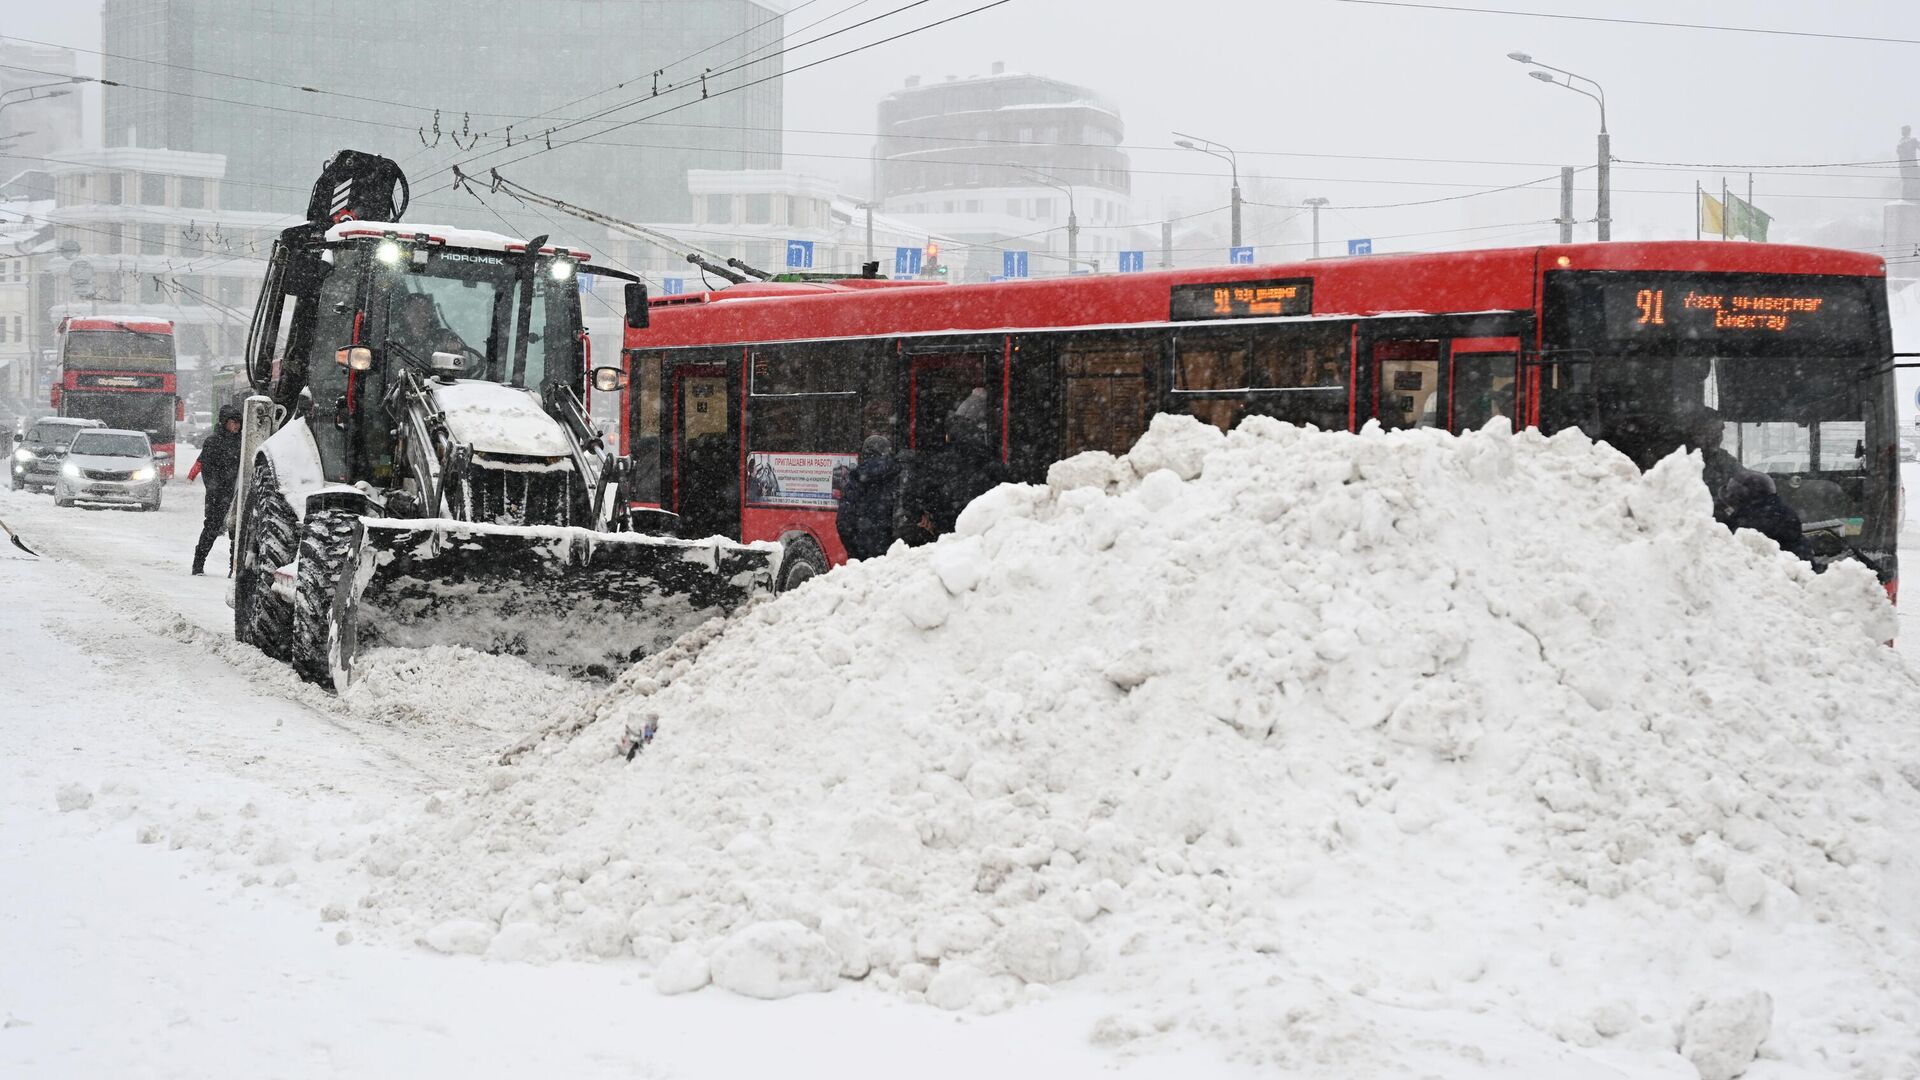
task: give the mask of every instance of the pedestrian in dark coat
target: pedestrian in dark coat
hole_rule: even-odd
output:
[[[903,537],[911,544],[924,543],[954,530],[960,513],[973,500],[1007,479],[1008,471],[993,442],[990,430],[986,389],[977,387],[947,418],[946,445],[917,456],[908,468],[902,501],[905,514]]]
[[[843,482],[836,520],[839,537],[850,559],[865,559],[883,555],[895,537],[894,519],[902,472],[886,436],[877,434],[865,439],[857,463]]]
[[[193,575],[203,574],[205,561],[216,538],[225,531],[237,480],[241,453],[241,414],[235,406],[222,406],[217,428],[201,445],[198,459],[187,479],[200,478],[206,487],[205,513],[202,530],[195,549],[191,569]]]
[[[1774,480],[1765,473],[1743,469],[1728,481],[1724,499],[1727,510],[1722,519],[1730,530],[1752,529],[1773,540],[1781,549],[1811,562],[1811,548],[1804,534],[1800,517],[1778,494]]]

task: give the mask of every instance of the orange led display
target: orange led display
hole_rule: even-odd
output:
[[[1171,319],[1182,320],[1247,318],[1302,315],[1311,313],[1312,280],[1306,279],[1291,279],[1174,286],[1171,293]]]

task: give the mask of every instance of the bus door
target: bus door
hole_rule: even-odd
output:
[[[1375,417],[1387,430],[1433,426],[1456,433],[1479,428],[1494,416],[1516,417],[1515,392],[1523,315],[1500,315],[1465,318],[1434,318],[1362,329],[1360,340],[1359,422]]]
[[[906,348],[908,374],[907,447],[919,451],[939,448],[947,443],[949,422],[956,409],[973,397],[981,400],[969,410],[978,410],[986,425],[990,443],[1005,458],[1002,417],[1005,371],[1005,345],[1000,339],[992,346]]]
[[[1516,429],[1522,427],[1516,411],[1515,393],[1518,371],[1520,339],[1515,337],[1461,338],[1451,340],[1449,354],[1449,430],[1457,433],[1481,428],[1493,417],[1507,417]]]
[[[672,425],[669,509],[680,516],[682,535],[695,538],[713,535],[738,536],[742,477],[738,434],[736,365],[688,364],[670,368]]]

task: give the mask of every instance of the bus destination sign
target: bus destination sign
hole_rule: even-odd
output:
[[[1181,285],[1173,286],[1171,292],[1171,320],[1177,321],[1307,315],[1311,313],[1313,283],[1310,278]]]
[[[1798,277],[1788,280],[1707,278],[1684,275],[1620,275],[1605,284],[1603,303],[1608,338],[1618,341],[1647,340],[1805,339],[1826,336],[1837,329],[1857,326],[1865,313],[1857,280]]]
[[[165,386],[165,376],[138,374],[111,374],[92,372],[74,373],[72,377],[75,389],[152,390],[163,390]]]

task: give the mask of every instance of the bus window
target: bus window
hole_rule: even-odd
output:
[[[835,471],[853,465],[861,437],[861,415],[857,365],[846,361],[839,346],[776,346],[752,351],[747,422],[748,473],[746,494],[749,502],[831,506]]]
[[[1375,415],[1385,429],[1441,426],[1439,411],[1440,340],[1422,340],[1388,340],[1375,343],[1377,407]]]
[[[1147,372],[1159,362],[1160,351],[1151,338],[1116,335],[1074,336],[1063,341],[1059,352],[1064,381],[1064,441],[1062,457],[1090,450],[1103,450],[1117,455],[1126,453],[1146,429],[1150,414]]]
[[[1256,328],[1250,360],[1248,412],[1302,425],[1311,425],[1324,430],[1341,430],[1347,428],[1348,376],[1351,365],[1351,327],[1347,324],[1285,323]]]
[[[1175,340],[1175,404],[1180,410],[1226,430],[1248,413],[1271,416],[1289,422],[1335,430],[1346,427],[1350,334],[1348,325],[1274,324],[1255,328],[1181,333]]]
[[[947,422],[954,409],[977,389],[985,389],[990,411],[989,425],[994,445],[999,443],[999,356],[997,350],[991,358],[984,352],[934,352],[915,354],[910,351],[909,380],[910,419],[907,444],[914,449],[938,448],[947,442]]]

